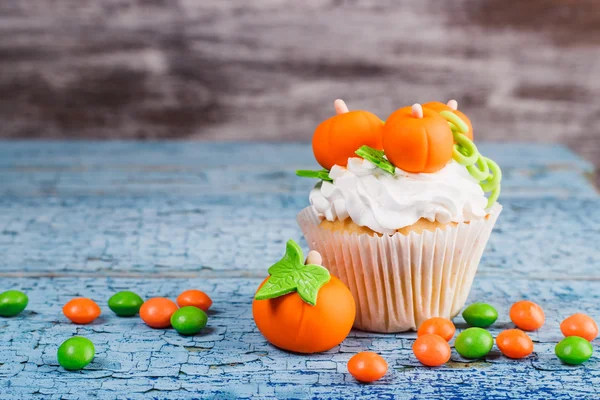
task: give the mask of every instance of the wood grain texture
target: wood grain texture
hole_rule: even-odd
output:
[[[315,181],[295,178],[295,170],[319,168],[308,144],[291,143],[276,145],[265,143],[237,143],[151,142],[145,143],[123,142],[0,142],[0,179],[7,184],[0,186],[0,194],[19,197],[54,196],[83,196],[104,197],[112,195],[147,195],[165,198],[171,196],[187,197],[210,196],[217,198],[273,193],[285,195],[299,194],[303,199]],[[594,167],[563,147],[544,145],[481,143],[479,150],[497,161],[504,171],[503,197],[538,197],[571,198],[596,197],[597,193],[588,181]]]
[[[164,201],[139,198],[129,201],[74,199],[24,202],[16,201],[0,201],[0,249],[4,255],[0,260],[0,276],[90,274],[143,277],[149,274],[168,277],[185,276],[263,276],[267,268],[281,257],[285,241],[290,238],[305,243],[295,220],[296,213],[307,204],[307,200],[293,200],[288,196],[265,195],[240,197],[227,203],[211,204],[211,198],[201,197],[192,200]],[[502,200],[505,207],[482,259],[479,271],[480,275],[501,276],[509,275],[558,279],[600,279],[600,254],[593,250],[600,221],[600,200],[546,200],[539,206],[533,205],[531,200]]]
[[[266,268],[280,258],[283,244],[289,238],[304,242],[294,216],[308,204],[308,193],[316,181],[295,177],[294,169],[315,167],[310,146],[305,144],[144,143],[84,142],[69,143],[5,142],[0,147],[0,199],[0,250],[6,255],[0,259],[0,274],[98,274],[144,276],[150,273],[162,276],[262,276]],[[600,203],[597,192],[585,177],[591,167],[565,148],[540,145],[482,145],[480,150],[502,165],[504,178],[501,201],[505,207],[481,264],[480,274],[499,276],[506,274],[562,279],[600,279],[598,254],[587,251],[591,232],[600,224]]]
[[[45,2],[31,1],[3,2],[0,9],[0,113],[2,137],[59,138],[159,138],[308,140],[318,122],[331,115],[333,98],[346,98],[351,108],[367,108],[384,118],[401,105],[455,97],[474,122],[477,139],[559,142],[571,146],[596,164],[600,163],[600,89],[600,12],[595,0],[530,0],[526,2],[472,0],[400,2],[389,0],[320,0],[296,2],[281,0],[240,1],[208,1],[60,0]]]
[[[102,399],[124,397],[133,399],[235,398],[273,399],[290,398],[358,398],[463,399],[467,398],[488,399],[506,398],[523,399],[591,399],[600,396],[600,358],[596,355],[582,366],[572,367],[561,364],[554,355],[554,346],[561,338],[558,322],[575,311],[585,312],[598,319],[600,296],[595,282],[559,281],[555,282],[478,277],[468,302],[484,299],[496,307],[500,316],[490,331],[494,336],[512,325],[508,317],[509,304],[519,299],[531,297],[544,306],[547,322],[540,330],[531,334],[535,346],[534,353],[523,360],[513,361],[501,356],[496,347],[482,360],[465,360],[453,350],[450,363],[434,369],[422,366],[414,357],[411,348],[416,333],[390,334],[373,334],[355,331],[340,345],[327,352],[308,356],[284,352],[269,345],[255,327],[250,310],[252,296],[261,279],[149,279],[71,278],[4,279],[3,286],[25,290],[32,298],[28,310],[14,318],[0,320],[0,398],[54,398],[83,399],[92,396]],[[182,337],[172,330],[155,330],[148,327],[138,318],[119,318],[107,309],[106,302],[115,291],[133,289],[145,298],[156,296],[174,297],[187,287],[200,287],[211,295],[214,301],[207,328],[193,337]],[[56,352],[59,344],[73,335],[83,335],[95,343],[96,357],[86,369],[80,372],[67,372],[57,365]],[[388,361],[389,371],[383,379],[370,385],[359,384],[347,373],[346,364],[352,355],[365,350],[377,352]],[[60,312],[62,305],[71,297],[86,295],[99,302],[104,312],[94,323],[84,326],[72,325]],[[455,321],[459,331],[468,327],[459,316]]]
[[[481,151],[498,161],[504,171],[503,210],[484,255],[468,302],[485,301],[497,307],[500,317],[491,329],[492,335],[512,326],[507,317],[510,304],[526,297],[543,305],[548,322],[531,336],[535,343],[535,353],[521,361],[507,360],[495,348],[484,360],[463,360],[454,350],[450,362],[437,370],[421,366],[411,353],[415,333],[385,335],[353,331],[341,345],[325,353],[308,356],[286,353],[269,345],[255,327],[251,315],[251,298],[269,266],[281,257],[287,238],[302,239],[294,215],[308,203],[308,191],[315,182],[294,176],[294,169],[315,166],[309,144],[174,142],[0,142],[0,290],[21,289],[31,297],[28,309],[15,318],[0,318],[0,399],[47,399],[128,398],[135,399],[239,398],[266,399],[297,398],[524,399],[594,399],[600,396],[600,358],[596,355],[581,367],[565,366],[554,355],[554,346],[561,338],[558,323],[573,312],[584,312],[600,321],[600,258],[596,249],[600,233],[600,198],[590,181],[591,165],[561,146],[522,144],[481,144]],[[197,335],[185,338],[172,330],[151,330],[137,318],[118,318],[105,307],[109,296],[120,290],[134,290],[144,297],[175,296],[189,287],[205,290],[214,300],[207,328]],[[77,333],[94,341],[98,355],[82,372],[67,372],[57,365],[56,351],[61,342]],[[348,358],[362,350],[378,351],[391,367],[385,378],[371,385],[358,384],[346,371]],[[91,325],[77,326],[69,323],[60,311],[65,302],[79,296],[91,297],[101,305],[104,314]],[[462,318],[455,318],[458,330],[467,328]]]

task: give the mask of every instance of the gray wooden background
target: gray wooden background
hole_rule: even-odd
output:
[[[477,139],[563,142],[600,166],[600,4],[598,0],[427,0],[411,1],[293,0],[178,0],[4,0],[0,2],[0,138],[120,138],[135,139],[168,138],[238,140],[309,140],[317,123],[332,114],[332,101],[337,97],[345,98],[351,108],[369,109],[385,119],[395,108],[417,102],[455,98],[474,122]]]

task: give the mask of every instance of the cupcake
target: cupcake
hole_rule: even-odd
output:
[[[318,171],[297,171],[300,176],[320,179],[310,194],[310,206],[299,212],[297,219],[310,249],[319,252],[323,258],[323,265],[349,287],[355,299],[357,310],[354,328],[376,332],[398,332],[418,329],[421,323],[432,317],[452,318],[458,314],[467,299],[478,265],[489,237],[502,208],[496,201],[500,191],[501,171],[493,161],[481,155],[472,140],[473,134],[471,123],[465,115],[458,112],[456,102],[417,104],[397,110],[384,122],[364,111],[349,111],[339,99],[336,103],[337,115],[319,125],[313,139],[313,148],[317,161],[325,168]],[[355,124],[358,113],[364,113],[361,124]]]

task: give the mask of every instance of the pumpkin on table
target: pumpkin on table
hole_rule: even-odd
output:
[[[455,100],[451,100],[446,104],[435,101],[426,103],[421,106],[433,110],[437,112],[445,111],[449,111],[454,113],[466,123],[468,127],[468,132],[464,133],[470,140],[473,140],[473,129],[472,124],[469,118],[465,114],[458,110],[458,104]]]
[[[323,168],[329,170],[335,165],[346,166],[348,158],[356,156],[355,152],[363,145],[367,145],[378,150],[382,150],[382,131],[383,123],[375,114],[361,110],[349,111],[344,102],[336,99],[335,107],[338,114],[322,122],[316,129],[313,136],[312,145],[314,154],[317,161]]]
[[[383,128],[383,147],[386,157],[394,166],[408,172],[417,173],[432,173],[439,170],[452,160],[452,153],[454,142],[452,132],[446,120],[435,111],[417,104],[402,108],[394,112],[387,120]]]
[[[350,291],[340,280],[330,274],[328,270],[319,265],[323,260],[317,251],[310,252],[305,264],[303,260],[302,249],[291,239],[287,242],[286,253],[280,261],[269,268],[269,277],[262,282],[255,296],[252,307],[254,320],[259,330],[271,344],[285,350],[301,353],[314,353],[326,351],[340,344],[348,335],[354,323],[356,310],[354,300]]]

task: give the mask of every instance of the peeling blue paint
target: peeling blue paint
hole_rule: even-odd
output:
[[[420,365],[410,350],[415,333],[388,335],[354,331],[340,346],[321,354],[306,356],[286,353],[269,345],[257,330],[251,318],[250,300],[268,265],[280,258],[286,239],[302,239],[294,215],[307,204],[307,192],[313,182],[293,177],[293,169],[313,166],[310,146],[302,144],[175,143],[1,142],[0,155],[0,291],[16,288],[27,292],[31,301],[26,311],[14,318],[0,318],[0,398],[129,398],[133,399],[232,398],[400,398],[445,399],[478,398],[559,399],[600,397],[600,357],[596,355],[581,367],[565,366],[554,355],[554,346],[560,339],[559,321],[575,312],[586,312],[600,322],[600,257],[595,249],[600,235],[600,198],[585,176],[591,166],[562,147],[512,144],[482,145],[482,152],[499,161],[505,172],[503,212],[486,250],[469,301],[484,300],[497,307],[500,317],[491,329],[493,335],[512,326],[507,311],[513,302],[527,297],[543,305],[548,322],[531,336],[535,343],[535,353],[523,360],[508,360],[495,349],[483,360],[463,360],[454,350],[449,364],[433,370]],[[119,318],[109,310],[105,302],[117,290],[134,290],[144,297],[165,296],[173,298],[187,288],[201,288],[215,300],[207,328],[199,335],[184,338],[172,330],[152,330],[136,318]],[[87,336],[96,344],[97,357],[83,372],[65,372],[57,363],[56,350],[62,341],[75,334]],[[382,380],[368,385],[358,384],[346,371],[346,362],[356,351],[378,351],[388,362],[391,370]],[[92,297],[104,310],[100,318],[88,326],[73,325],[61,314],[61,306],[73,296]],[[467,326],[459,316],[455,321],[459,330]]]

